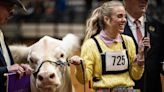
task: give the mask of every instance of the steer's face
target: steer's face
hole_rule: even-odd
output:
[[[44,92],[49,91],[49,92],[53,90],[53,91],[57,89],[56,88],[60,87],[61,84],[62,86],[62,82],[65,71],[66,65],[64,65],[67,61],[66,62],[67,56],[65,50],[61,45],[62,41],[50,38],[51,37],[47,37],[43,38],[39,41],[33,45],[31,46],[31,50],[28,56],[28,60],[32,68],[35,70],[34,77],[36,81],[36,87],[40,89],[40,90],[44,90]]]

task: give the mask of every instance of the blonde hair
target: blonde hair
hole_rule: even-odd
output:
[[[84,41],[85,41],[93,36],[94,36],[99,33],[103,28],[104,30],[104,25],[105,27],[104,23],[103,16],[108,16],[110,19],[112,12],[113,8],[117,6],[123,6],[123,4],[119,1],[109,1],[102,4],[102,5],[98,7],[93,11],[91,15],[88,19],[86,25],[86,35]]]

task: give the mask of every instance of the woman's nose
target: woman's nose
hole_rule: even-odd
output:
[[[125,16],[124,18],[123,16],[122,21],[123,22],[125,23],[127,21]]]

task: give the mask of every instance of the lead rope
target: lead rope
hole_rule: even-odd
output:
[[[86,86],[85,77],[85,73],[84,66],[82,61],[81,59],[80,64],[83,72],[84,84],[84,92],[86,92]]]

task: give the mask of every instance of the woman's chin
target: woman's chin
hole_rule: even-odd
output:
[[[121,34],[122,33],[124,32],[124,29],[121,29],[119,30]]]

